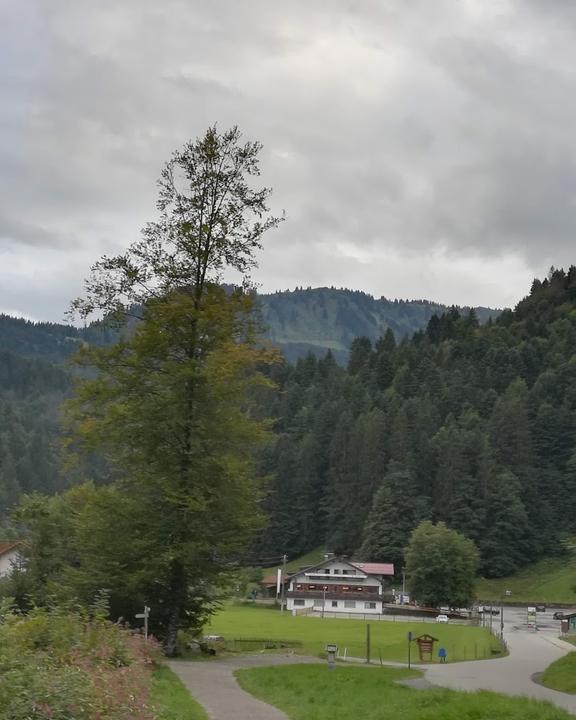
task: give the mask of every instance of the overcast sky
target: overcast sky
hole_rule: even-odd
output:
[[[513,305],[527,292],[532,277],[544,275],[550,265],[565,266],[576,260],[576,0],[561,0],[179,0],[0,0],[0,310],[37,319],[61,320],[70,300],[78,294],[91,263],[104,253],[115,253],[137,238],[141,227],[155,216],[156,178],[172,151],[216,121],[222,129],[237,123],[247,138],[263,141],[262,180],[274,189],[273,207],[286,210],[287,222],[267,236],[255,279],[265,291],[303,286],[340,285],[388,297],[427,298],[457,304]]]

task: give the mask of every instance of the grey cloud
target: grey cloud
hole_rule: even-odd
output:
[[[409,2],[324,0],[315,3],[217,0],[107,0],[74,4],[66,0],[31,0],[27,3],[5,3],[0,9],[0,234],[25,263],[30,248],[67,249],[78,273],[103,252],[112,252],[131,240],[154,214],[155,182],[163,163],[175,148],[216,120],[223,127],[237,123],[248,137],[264,141],[263,181],[274,187],[274,208],[287,210],[288,220],[267,242],[259,280],[267,289],[285,286],[286,273],[304,283],[332,284],[334,274],[345,284],[387,295],[404,280],[403,296],[423,294],[413,279],[425,270],[435,252],[468,264],[475,256],[487,273],[506,256],[514,260],[520,298],[532,273],[541,273],[552,257],[557,265],[571,261],[575,209],[576,161],[572,138],[576,115],[575,42],[576,18],[573,2],[414,0]],[[475,300],[498,305],[508,301],[486,277],[477,280]],[[428,291],[443,293],[450,265],[439,261]],[[37,317],[34,306],[52,287],[47,283],[29,300],[21,293],[22,309]],[[51,307],[64,293],[56,287],[39,307]],[[17,281],[11,282],[10,308],[18,301]],[[391,256],[405,258],[406,274],[402,276],[402,262],[386,264]],[[441,297],[446,301],[468,302],[467,297]],[[368,273],[369,257],[379,268]],[[58,279],[58,263],[50,277]]]

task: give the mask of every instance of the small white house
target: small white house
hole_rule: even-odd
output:
[[[317,565],[303,569],[290,577],[286,597],[288,611],[324,612],[337,613],[382,614],[384,601],[392,593],[388,588],[394,573],[393,563],[364,563],[336,557],[332,557]]]
[[[19,566],[21,562],[21,557],[18,549],[20,545],[20,541],[0,541],[0,577],[6,576],[10,574],[15,566]]]

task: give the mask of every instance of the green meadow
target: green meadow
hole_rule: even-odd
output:
[[[476,586],[476,594],[482,601],[497,601],[503,598],[511,601],[526,602],[559,603],[576,604],[576,552],[572,551],[567,555],[557,558],[544,559],[509,577],[495,580],[478,580]],[[511,590],[511,595],[507,598],[505,590]]]
[[[574,716],[548,703],[522,698],[514,698],[488,692],[464,693],[439,688],[419,690],[399,685],[398,681],[415,676],[413,672],[399,669],[338,666],[330,672],[324,665],[301,665],[238,670],[236,674],[239,683],[246,691],[284,711],[291,720],[349,720],[354,717],[369,720],[568,720]]]
[[[371,644],[371,659],[375,661],[379,659],[404,662],[407,657],[407,635],[409,631],[416,637],[423,634],[429,634],[438,639],[436,650],[441,646],[446,648],[449,661],[456,661],[494,657],[501,653],[500,643],[486,629],[462,625],[413,622],[371,621],[303,616],[294,617],[289,613],[262,606],[241,606],[229,605],[216,614],[205,627],[204,633],[222,635],[227,641],[249,639],[295,642],[302,644],[297,651],[307,654],[318,655],[323,652],[327,643],[337,643],[341,652],[353,657],[365,658],[367,624],[370,624]],[[412,644],[412,660],[417,660],[417,648]]]
[[[548,687],[567,693],[576,694],[576,652],[572,652],[557,660],[548,667],[542,675],[541,682]]]

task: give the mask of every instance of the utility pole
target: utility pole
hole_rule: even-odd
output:
[[[287,558],[287,554],[283,554],[283,562],[281,582],[281,612],[283,612],[285,608],[285,582],[286,572]]]
[[[402,604],[405,604],[406,584],[406,570],[404,566],[402,569]]]
[[[323,587],[323,598],[322,614],[321,616],[323,620],[324,618],[325,611],[326,593],[327,587],[325,584]]]

